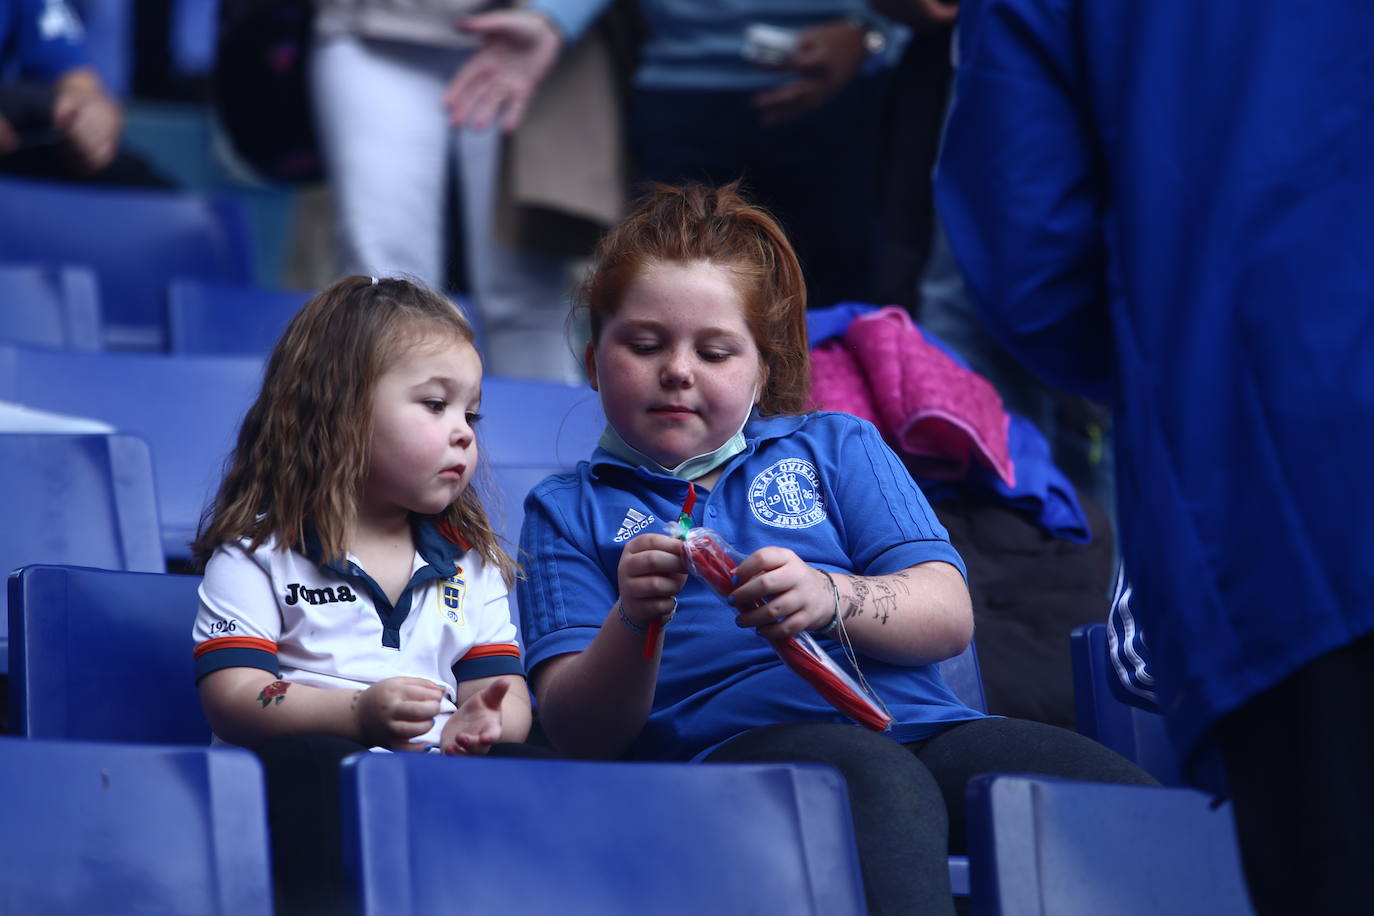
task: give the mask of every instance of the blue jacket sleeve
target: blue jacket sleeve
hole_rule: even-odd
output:
[[[0,46],[8,46],[10,52],[3,63],[16,65],[19,78],[51,82],[70,70],[90,63],[85,44],[84,30],[78,17],[65,0],[9,0],[8,15],[0,15],[0,22],[8,18],[13,36],[0,35]]]
[[[1053,383],[1110,404],[1113,359],[1108,266],[1102,214],[1107,186],[1080,77],[1071,0],[965,0],[961,7],[955,95],[936,172],[936,198],[942,220],[974,304],[991,333],[1024,363]]]
[[[531,0],[525,8],[539,12],[548,17],[562,34],[567,45],[570,46],[575,43],[610,4],[611,0]]]

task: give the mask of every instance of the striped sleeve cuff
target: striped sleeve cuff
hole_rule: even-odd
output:
[[[252,637],[221,637],[204,641],[195,647],[195,679],[197,683],[205,676],[214,671],[231,667],[246,667],[262,669],[280,677],[276,643],[269,640]]]
[[[513,643],[499,643],[476,646],[463,656],[452,668],[455,678],[459,682],[481,678],[512,674],[524,677],[524,671],[519,646]]]

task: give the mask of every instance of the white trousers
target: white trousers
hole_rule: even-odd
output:
[[[567,261],[535,255],[497,244],[493,236],[493,213],[501,144],[500,130],[452,129],[442,101],[446,85],[470,52],[345,36],[319,40],[313,56],[312,86],[320,141],[335,197],[337,242],[342,272],[375,275],[409,275],[437,289],[446,288],[445,219],[448,170],[454,168],[461,192],[464,241],[469,283],[480,317],[487,371],[501,375],[544,378],[573,383],[580,381],[579,358],[572,353],[566,328],[570,279]]]

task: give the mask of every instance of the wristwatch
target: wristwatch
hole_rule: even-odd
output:
[[[856,13],[845,17],[844,21],[860,32],[866,56],[861,71],[864,75],[870,75],[882,67],[888,40],[887,33],[880,22],[874,18]]]

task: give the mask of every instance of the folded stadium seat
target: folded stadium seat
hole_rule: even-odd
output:
[[[262,359],[245,357],[180,357],[163,354],[116,352],[75,352],[0,345],[0,398],[29,407],[99,419],[147,441],[151,450],[164,549],[170,560],[185,561],[203,508],[216,492],[225,460],[232,449],[242,417],[255,398],[261,381]]]
[[[584,386],[569,386],[554,382],[487,375],[483,380],[481,419],[476,427],[484,470],[479,463],[478,486],[497,532],[506,539],[506,549],[513,553],[518,545],[524,499],[530,490],[548,475],[573,470],[578,462],[589,458],[596,447],[605,423],[597,394]],[[494,490],[483,481],[483,476],[496,486]]]
[[[8,583],[10,623],[9,729],[29,738],[207,745],[212,737],[195,688],[191,630],[197,607],[198,576],[141,573],[58,565],[29,565],[11,574]]]
[[[1107,646],[1107,626],[1101,622],[1075,628],[1070,636],[1078,732],[1094,739],[1136,763],[1165,785],[1184,786],[1179,758],[1161,715],[1121,702],[1112,691],[1110,681],[1116,678]]]
[[[311,291],[278,289],[248,284],[240,284],[181,278],[170,282],[167,294],[168,349],[174,354],[265,356],[269,354],[290,320],[313,295]]]
[[[1188,789],[1091,783],[1037,776],[985,774],[971,780],[967,791],[973,913],[977,916],[1154,916],[1248,916],[1252,913],[1243,879],[1230,805],[1214,809],[1208,795]]]
[[[272,913],[272,905],[262,775],[257,759],[244,750],[0,739],[0,814],[6,829],[0,831],[0,856],[6,865],[0,904],[6,913],[43,914],[135,912],[219,916]]]
[[[116,569],[158,572],[166,568],[160,540],[148,447],[133,435],[0,433],[0,502],[5,522],[0,527],[0,568],[5,572],[29,563],[85,563]],[[0,614],[0,671],[8,670],[8,618]]]
[[[28,344],[72,349],[95,350],[102,348],[103,334],[96,279],[90,268],[73,265],[53,266],[0,262],[0,306],[5,317],[0,320],[0,342]]]
[[[835,770],[815,765],[663,764],[365,754],[343,763],[345,848],[364,914],[432,913],[461,909],[477,913],[697,914],[714,913],[858,914],[864,912],[864,899],[843,780]]]
[[[167,311],[170,352],[184,354],[266,356],[273,348],[290,320],[313,295],[312,291],[271,288],[248,284],[182,278],[171,281],[168,288]],[[484,352],[480,316],[463,297],[450,295],[473,325],[478,353]]]
[[[181,191],[100,187],[79,184],[0,178],[0,249],[7,260],[57,265],[75,263],[91,266],[98,278],[107,347],[160,350],[166,345],[165,298],[168,282],[174,277],[192,277],[246,283],[252,279],[251,237],[243,204],[236,198]]]

